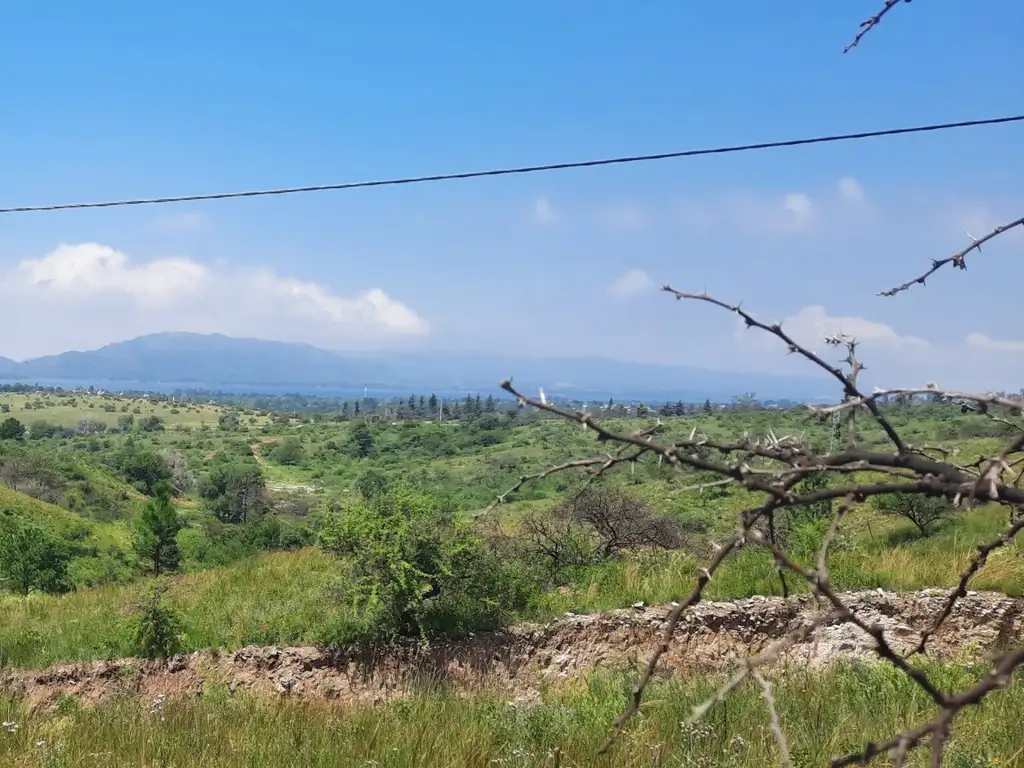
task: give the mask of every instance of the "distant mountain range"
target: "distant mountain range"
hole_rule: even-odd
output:
[[[834,386],[824,379],[719,372],[694,368],[630,363],[598,358],[534,358],[488,354],[426,353],[338,353],[303,344],[227,337],[219,334],[157,333],[111,344],[92,351],[72,351],[18,362],[0,357],[0,380],[55,385],[162,391],[191,388],[246,392],[282,392],[343,395],[363,392],[364,385],[371,393],[422,393],[495,392],[501,379],[512,375],[517,385],[534,393],[540,385],[551,396],[585,399],[602,398],[697,401],[707,398],[721,402],[743,392],[753,392],[761,400],[810,401],[833,395]]]

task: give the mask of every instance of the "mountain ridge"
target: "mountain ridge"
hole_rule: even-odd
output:
[[[509,375],[526,390],[542,386],[551,394],[614,397],[636,399],[659,397],[693,400],[709,398],[721,401],[742,392],[755,392],[761,399],[817,400],[830,391],[827,380],[809,377],[732,373],[697,368],[625,362],[595,356],[538,358],[488,353],[420,352],[337,352],[302,343],[180,332],[145,334],[90,350],[65,352],[18,361],[0,358],[0,379],[25,382],[131,382],[144,385],[174,384],[208,387],[295,387],[293,391],[330,389],[341,390],[364,389],[403,391],[498,391],[498,382]]]

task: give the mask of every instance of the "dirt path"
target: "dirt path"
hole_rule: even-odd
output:
[[[36,706],[53,700],[59,694],[73,695],[88,704],[118,693],[201,695],[204,685],[221,684],[232,690],[356,701],[380,701],[415,690],[424,681],[445,681],[459,691],[488,687],[519,698],[532,698],[546,681],[555,682],[603,665],[620,665],[646,659],[663,628],[669,607],[661,606],[582,616],[569,615],[548,625],[526,625],[424,649],[408,644],[376,653],[327,652],[314,648],[247,647],[234,652],[199,651],[160,662],[130,659],[59,665],[43,670],[0,673],[0,694],[24,695]],[[674,642],[661,667],[674,672],[719,670],[731,667],[747,655],[782,636],[812,614],[808,597],[760,598],[698,605],[677,629]],[[973,592],[963,599],[929,646],[932,658],[959,658],[988,651],[1019,639],[1024,631],[1024,599]],[[898,649],[908,650],[941,609],[945,593],[935,590],[903,595],[878,591],[847,594],[847,603],[868,620],[882,625],[888,640]],[[822,626],[811,640],[794,646],[782,661],[815,668],[840,660],[874,659],[871,639],[850,624]]]
[[[279,492],[288,492],[315,493],[319,490],[315,485],[311,484],[266,481],[267,490]],[[249,445],[255,460],[260,467],[265,469],[267,465],[266,459],[260,454],[260,449],[261,443],[257,441]],[[266,442],[276,442],[276,440],[269,440]]]

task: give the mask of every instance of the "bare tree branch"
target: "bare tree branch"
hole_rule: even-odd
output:
[[[885,0],[883,8],[877,13],[860,23],[860,29],[852,41],[844,49],[844,53],[847,53],[858,45],[863,37],[872,29],[879,24],[887,13],[901,1],[899,0]],[[912,0],[903,0],[908,3]]]
[[[962,270],[967,270],[966,257],[974,250],[980,251],[983,244],[1013,228],[1024,225],[1024,216],[1014,221],[999,226],[980,238],[974,238],[968,233],[972,240],[971,245],[949,257],[933,260],[931,267],[919,276],[911,280],[879,293],[880,296],[891,297],[901,292],[906,291],[916,284],[925,285],[926,279],[946,265],[951,263],[954,268]],[[888,3],[894,0],[887,0]]]

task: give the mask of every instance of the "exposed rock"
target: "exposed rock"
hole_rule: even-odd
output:
[[[444,683],[458,690],[493,688],[526,702],[536,696],[539,686],[604,666],[619,666],[645,660],[662,635],[671,606],[647,607],[637,604],[627,609],[600,614],[566,616],[548,625],[521,625],[502,632],[478,634],[463,641],[435,644],[427,648],[409,642],[369,651],[249,646],[232,652],[211,650],[180,654],[164,662],[131,659],[58,665],[37,671],[7,671],[0,679],[0,694],[22,695],[35,705],[45,704],[61,693],[76,696],[87,704],[118,694],[161,695],[201,695],[205,686],[221,684],[231,691],[374,702]],[[683,616],[660,668],[667,672],[717,671],[729,668],[800,626],[815,615],[815,605],[808,595],[787,599],[758,597],[732,602],[710,602],[697,605]],[[1024,600],[999,594],[971,592],[961,599],[939,633],[929,641],[929,656],[945,659],[976,656],[1018,641],[1024,631]],[[941,610],[948,593],[939,589],[906,595],[875,590],[848,594],[842,598],[868,625],[879,624],[887,641],[899,652],[909,651]],[[786,651],[779,662],[817,669],[840,660],[859,661],[875,659],[873,639],[852,624],[832,621]]]

